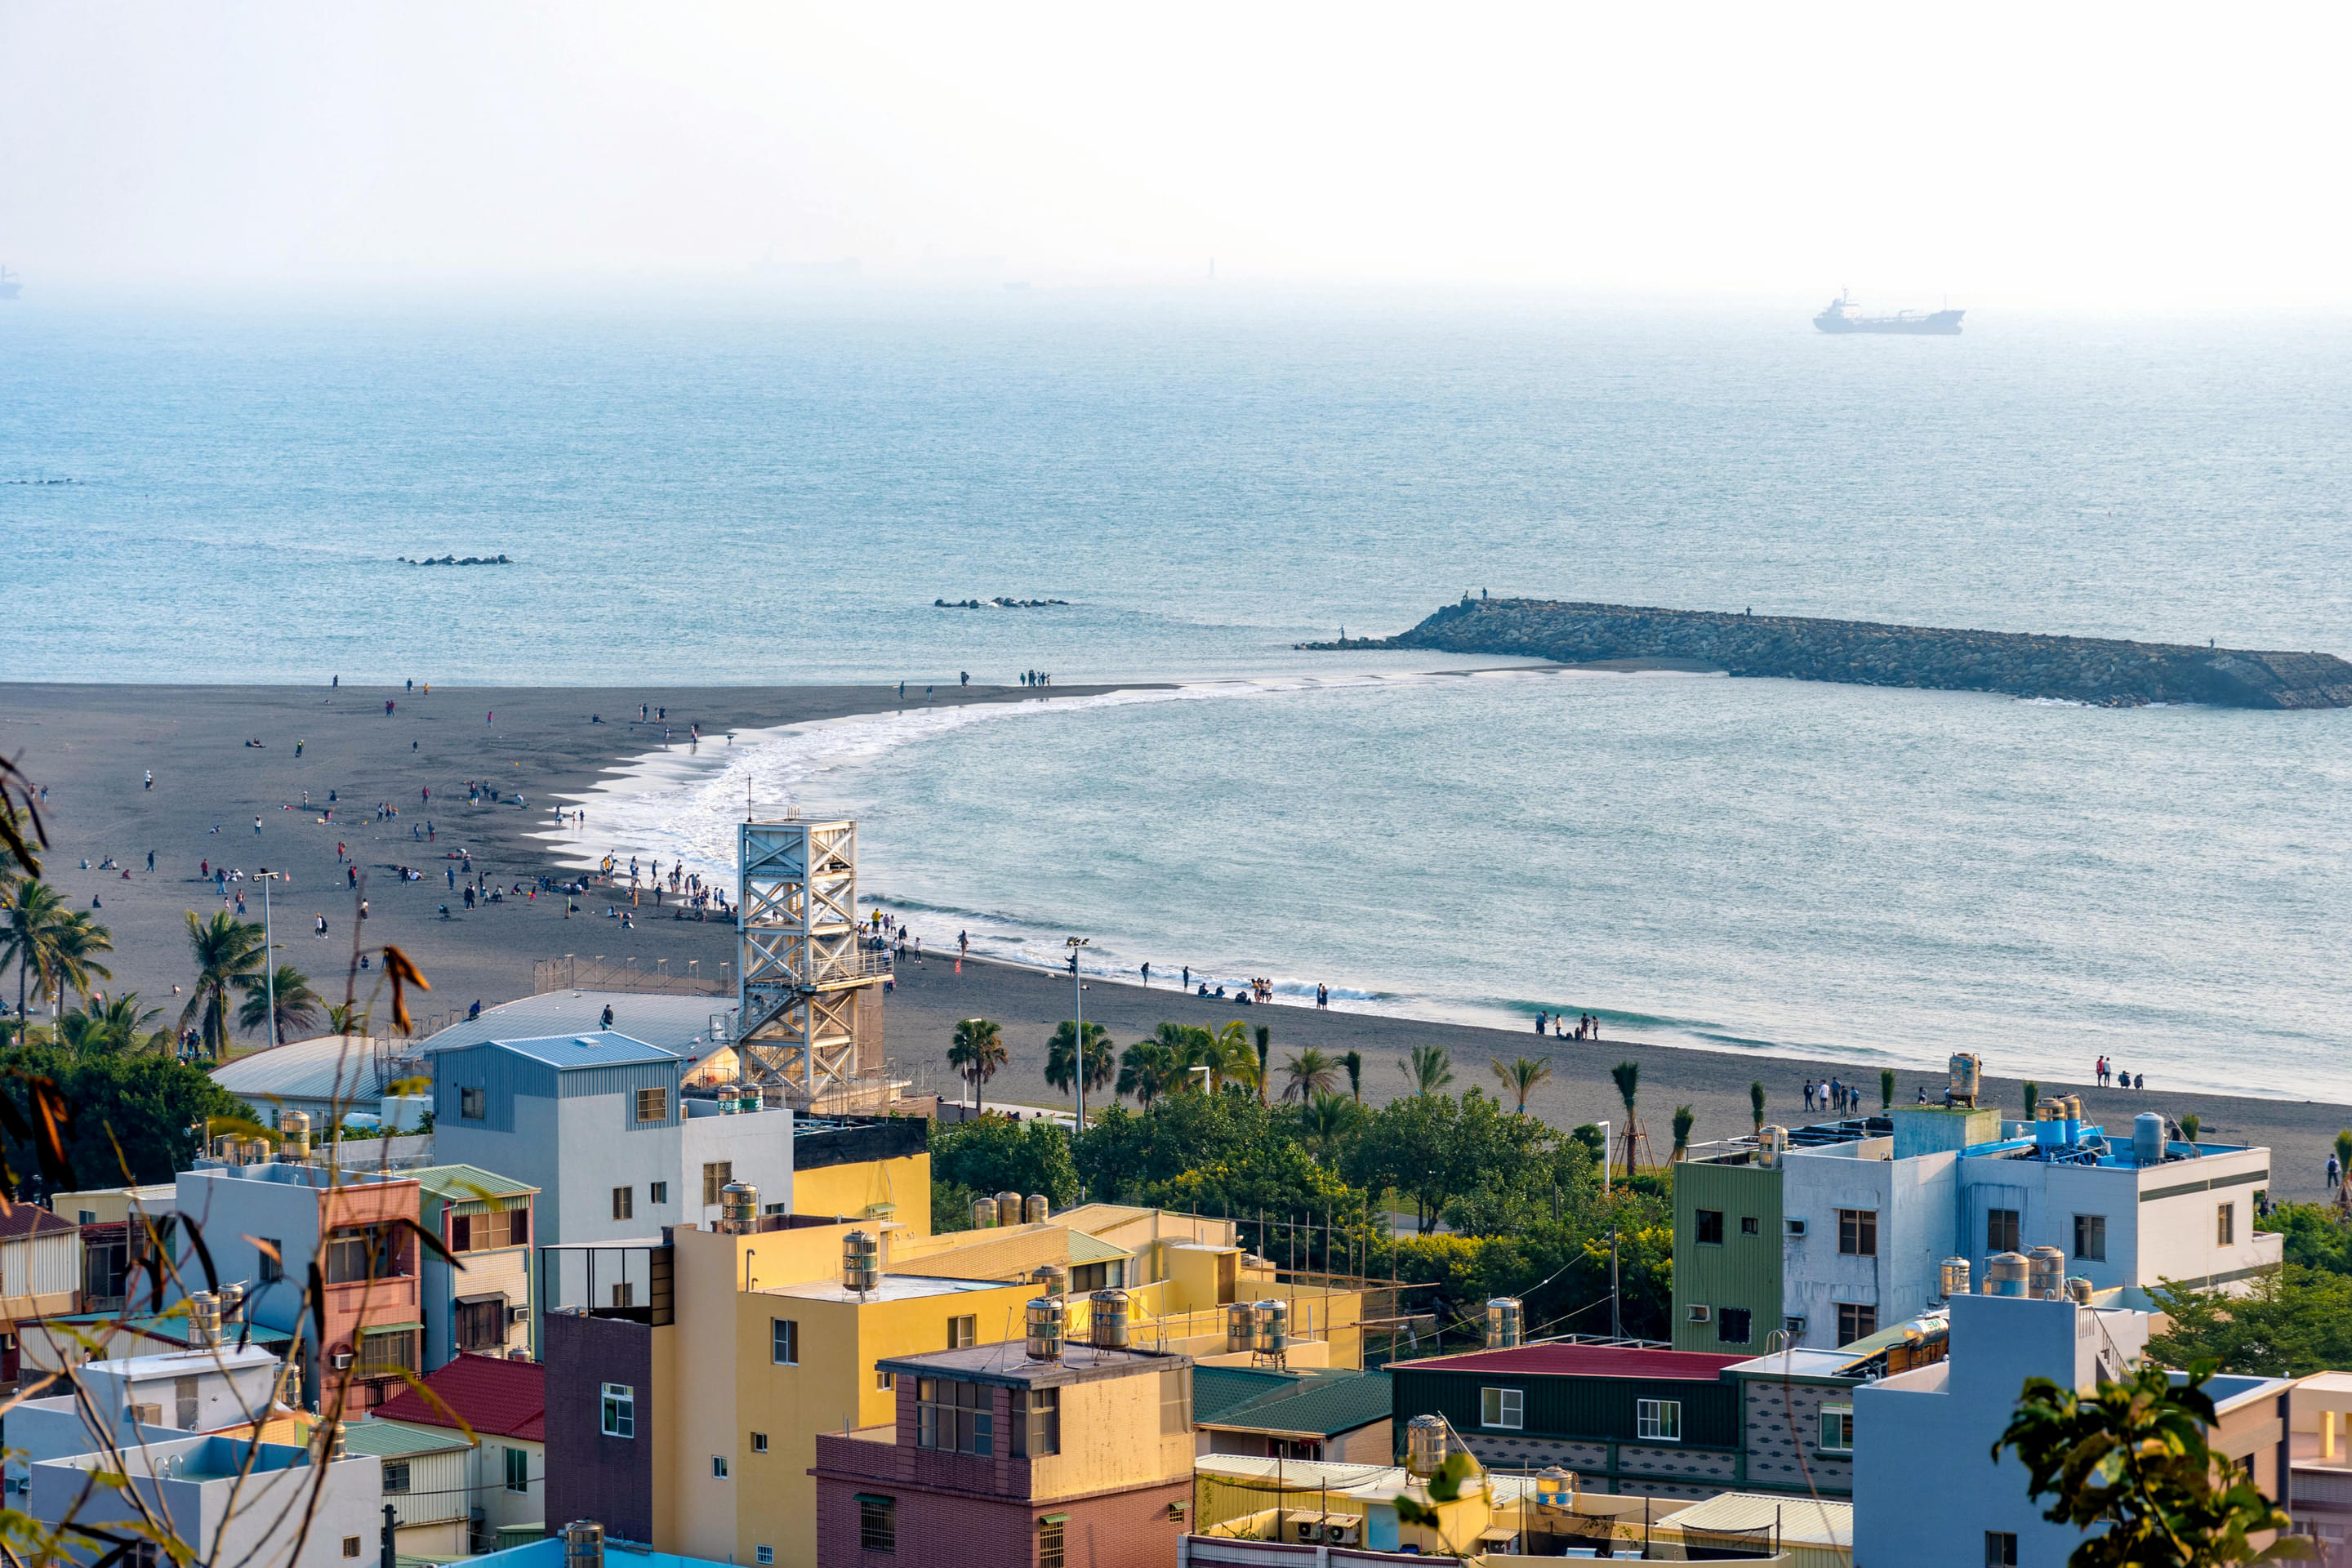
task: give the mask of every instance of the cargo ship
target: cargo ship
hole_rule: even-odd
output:
[[[1843,291],[1812,320],[1817,329],[1825,333],[1881,333],[1958,335],[1964,310],[1946,309],[1924,314],[1905,310],[1891,316],[1864,316],[1853,312],[1851,301]]]

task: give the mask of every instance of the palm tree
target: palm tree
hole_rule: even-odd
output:
[[[108,1001],[87,999],[81,1011],[64,1014],[58,1024],[60,1039],[79,1054],[118,1054],[172,1039],[168,1031],[150,1031],[150,1026],[161,1015],[161,1009],[141,1007],[136,993],[127,993]]]
[[[87,911],[75,911],[68,916],[57,940],[55,984],[60,1004],[68,987],[88,998],[93,979],[111,979],[110,969],[94,961],[94,954],[114,951],[109,928],[91,920]]]
[[[1676,1107],[1672,1118],[1674,1142],[1669,1163],[1681,1161],[1685,1157],[1690,1135],[1696,1121],[1694,1110],[1688,1103]]]
[[[1629,1174],[1636,1169],[1634,1158],[1637,1135],[1636,1109],[1639,1072],[1639,1062],[1625,1059],[1612,1068],[1611,1075],[1617,1088],[1625,1109],[1625,1127],[1622,1141],[1623,1154],[1622,1166]]]
[[[1362,1098],[1361,1082],[1363,1063],[1360,1053],[1353,1048],[1342,1055],[1341,1061],[1349,1079],[1351,1099],[1360,1107]]]
[[[1077,1053],[1075,1045],[1077,1030],[1075,1021],[1064,1020],[1050,1039],[1044,1075],[1049,1085],[1065,1093],[1071,1093],[1076,1079]],[[1085,1026],[1085,1089],[1091,1094],[1109,1085],[1115,1075],[1113,1047],[1108,1030],[1100,1024],[1089,1023]]]
[[[1766,1089],[1760,1080],[1751,1081],[1749,1096],[1753,1119],[1753,1130],[1759,1134],[1764,1122],[1766,1109]]]
[[[1326,1091],[1318,1091],[1297,1112],[1298,1135],[1322,1164],[1333,1164],[1335,1155],[1360,1122],[1360,1108],[1348,1098]]]
[[[19,1018],[26,1015],[30,976],[37,971],[45,992],[54,984],[58,946],[73,916],[55,889],[44,882],[24,879],[9,888],[5,925],[0,927],[0,964],[14,963],[19,967]]]
[[[1212,1036],[1208,1046],[1193,1065],[1206,1065],[1210,1069],[1212,1092],[1221,1092],[1228,1079],[1249,1086],[1258,1072],[1258,1058],[1251,1041],[1247,1026],[1235,1019]]]
[[[947,1058],[950,1066],[972,1085],[975,1114],[980,1110],[982,1086],[1008,1061],[1000,1025],[986,1019],[970,1018],[960,1021],[955,1026]]]
[[[1256,1086],[1261,1105],[1266,1104],[1270,1070],[1271,1026],[1260,1025],[1255,1030],[1256,1063]]]
[[[1287,1080],[1283,1098],[1286,1102],[1295,1100],[1310,1104],[1320,1096],[1329,1093],[1336,1087],[1338,1065],[1318,1048],[1309,1047],[1287,1059],[1284,1070]]]
[[[230,990],[257,972],[265,961],[263,928],[236,920],[225,910],[201,921],[194,911],[186,911],[185,921],[198,974],[178,1024],[184,1031],[199,1019],[206,1051],[217,1062],[224,1054],[229,1031]]]
[[[1517,1113],[1524,1115],[1528,1096],[1542,1082],[1549,1079],[1552,1070],[1551,1063],[1521,1056],[1507,1066],[1497,1058],[1490,1058],[1491,1070],[1507,1091],[1515,1094]]]
[[[366,1020],[361,1009],[354,1003],[331,1004],[326,1008],[327,1027],[330,1032],[346,1036],[365,1031]]]
[[[1133,1095],[1140,1104],[1148,1106],[1184,1076],[1181,1060],[1161,1039],[1152,1038],[1132,1044],[1123,1052],[1115,1093],[1121,1097]]]
[[[1412,1047],[1409,1062],[1401,1062],[1397,1065],[1412,1087],[1412,1093],[1418,1095],[1436,1094],[1454,1080],[1449,1053],[1442,1047],[1430,1045]]]
[[[298,1036],[317,1023],[320,1000],[306,978],[293,964],[278,964],[266,984],[260,978],[247,977],[237,983],[247,997],[238,1016],[238,1027],[249,1031],[267,1027],[271,1046],[283,1043],[290,1033]]]

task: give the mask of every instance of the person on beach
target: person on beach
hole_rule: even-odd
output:
[[[151,769],[145,772],[145,779],[143,788],[152,792],[153,782],[153,774]],[[299,742],[298,744],[298,756],[299,754]]]
[[[1150,981],[1150,963],[1147,961],[1140,965],[1141,981],[1147,988]]]
[[[1329,994],[1328,985],[1318,983],[1317,990],[1317,1006],[1321,1009],[1328,1009]]]
[[[1189,965],[1185,965],[1182,970],[1181,987],[1189,990],[1192,986]]]
[[[154,852],[151,849],[147,854],[147,870],[151,875],[154,869]]]
[[[1548,1016],[1540,1009],[1535,1018],[1535,1031],[1539,1037],[1547,1033]]]
[[[254,824],[254,831],[258,836],[262,831],[262,820],[260,816],[257,816]]]

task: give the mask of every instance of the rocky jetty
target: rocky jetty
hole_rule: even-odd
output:
[[[470,556],[460,558],[451,555],[436,558],[413,559],[403,557],[397,559],[404,563],[425,565],[443,565],[464,566],[512,564],[508,556],[502,553],[493,557]]]
[[[1032,608],[1066,605],[1068,601],[1057,598],[1022,599],[1001,595],[987,600],[971,599],[950,601],[936,597],[934,606],[973,609],[991,608]]]
[[[2109,706],[2189,702],[2273,710],[2352,707],[2352,664],[2330,654],[2229,649],[2099,638],[1907,626],[1896,625],[1569,602],[1464,598],[1397,637],[1297,645],[1308,650],[1402,648],[1535,658],[1568,664],[1669,659],[1732,674],[1937,689],[1977,690]]]

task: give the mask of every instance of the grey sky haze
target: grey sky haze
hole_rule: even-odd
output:
[[[1849,280],[1873,303],[2352,303],[2343,172],[2352,117],[2340,79],[2352,26],[2341,6],[1263,6],[349,4],[0,4],[0,260],[32,277],[79,283],[527,277],[622,271],[741,278],[763,256],[791,266],[859,257],[866,279],[984,278],[1093,282],[1223,279],[1827,294]]]

